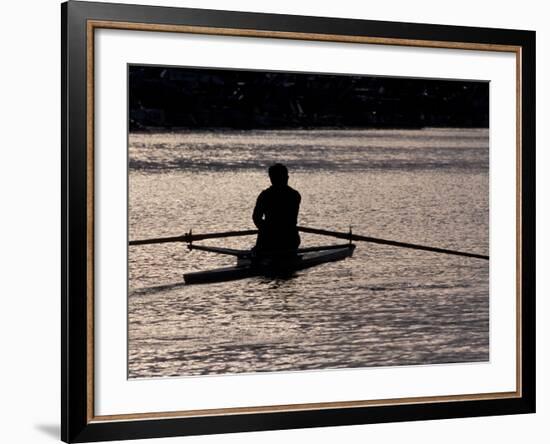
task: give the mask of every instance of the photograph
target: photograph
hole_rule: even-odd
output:
[[[131,379],[307,371],[490,362],[489,229],[489,81],[482,79],[448,79],[376,76],[358,73],[287,72],[206,67],[127,65],[128,134],[128,336],[127,377]]]

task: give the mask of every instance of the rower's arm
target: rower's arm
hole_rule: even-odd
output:
[[[264,215],[264,211],[263,198],[262,194],[260,194],[257,199],[255,207],[252,215],[253,221],[256,227],[259,229],[263,226],[264,218],[263,220]]]
[[[301,200],[301,196],[299,192],[296,192],[295,212],[294,217],[295,223],[297,224],[298,219],[299,211]]]

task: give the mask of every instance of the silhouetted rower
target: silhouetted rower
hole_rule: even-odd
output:
[[[288,186],[288,171],[285,165],[277,163],[269,168],[268,172],[272,185],[260,193],[257,199],[253,214],[253,221],[259,231],[255,249],[258,253],[272,252],[277,253],[291,253],[298,248],[300,241],[297,225],[297,221],[301,197],[299,192]]]

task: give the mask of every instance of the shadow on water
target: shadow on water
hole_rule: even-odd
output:
[[[176,283],[166,284],[148,287],[144,287],[137,289],[131,290],[131,294],[136,295],[148,295],[168,291],[182,287],[184,287],[187,285],[183,282],[178,282]]]
[[[55,439],[58,440],[60,439],[60,425],[58,424],[35,424],[35,429],[43,433],[43,434]]]
[[[278,288],[287,284],[293,280],[298,277],[298,273],[293,271],[291,272],[278,272],[266,273],[262,275],[256,277],[257,280],[263,283],[272,285],[271,289],[272,288]]]
[[[154,294],[166,292],[180,288],[188,287],[189,285],[184,282],[177,282],[175,283],[165,284],[148,287],[143,287],[130,290],[130,294],[136,296],[152,295]],[[269,275],[245,278],[248,280],[253,282],[254,280],[263,284],[270,284],[272,289],[283,287],[299,275],[295,273],[284,275]]]

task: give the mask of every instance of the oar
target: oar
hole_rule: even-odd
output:
[[[219,238],[243,236],[257,234],[257,230],[243,230],[241,231],[220,232],[214,233],[194,234],[190,232],[179,236],[165,237],[147,239],[137,240],[133,240],[129,242],[129,245],[137,245],[156,244],[172,242],[190,242],[208,239]]]
[[[448,254],[489,260],[489,256],[479,254],[446,249],[415,244],[395,241],[353,234],[349,232],[339,232],[300,226],[297,229],[302,232],[307,233],[330,236],[342,239],[367,242],[398,247]]]
[[[369,242],[379,244],[420,250],[482,259],[489,260],[489,256],[479,254],[414,244],[383,239],[353,234],[346,232],[340,232],[299,226],[298,230],[305,233],[309,233],[330,236],[342,239]],[[208,239],[231,237],[244,236],[257,234],[257,230],[243,230],[241,231],[235,231],[199,234],[192,234],[191,232],[178,236],[156,238],[130,241],[128,244],[132,246],[137,245],[156,244],[172,242],[190,242]]]
[[[189,243],[188,247],[190,251],[191,250],[197,250],[211,252],[213,253],[229,255],[239,257],[245,257],[250,255],[250,250],[240,250],[227,248],[207,246],[193,244]]]

